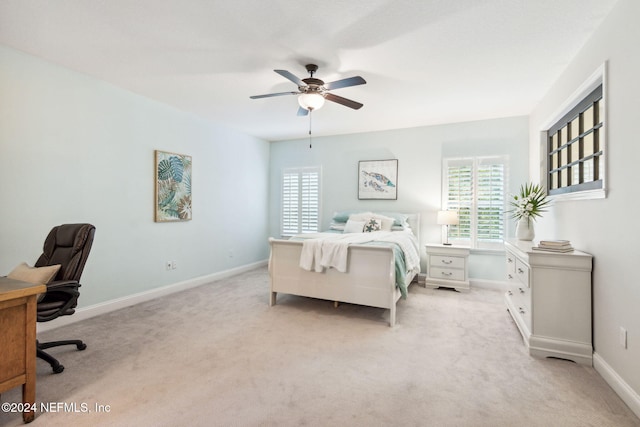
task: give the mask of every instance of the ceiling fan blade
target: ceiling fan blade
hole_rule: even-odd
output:
[[[250,96],[251,99],[257,99],[271,97],[287,95],[296,95],[300,93],[298,92],[282,92],[278,93],[273,93],[269,94],[259,95]]]
[[[298,87],[305,86],[307,85],[299,78],[288,71],[284,70],[280,70],[276,69],[274,71],[282,76],[295,83]]]
[[[361,108],[364,104],[345,98],[329,93],[328,93],[324,95],[326,100],[332,101],[356,110]]]
[[[307,109],[300,107],[299,108],[297,114],[297,116],[307,116],[309,112]]]
[[[366,84],[366,82],[363,78],[359,76],[347,78],[325,84],[325,89],[330,90],[353,86],[364,84]]]

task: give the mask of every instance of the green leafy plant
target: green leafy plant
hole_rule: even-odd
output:
[[[550,203],[544,190],[539,184],[527,183],[520,186],[519,194],[513,196],[513,198],[510,202],[511,209],[507,212],[511,213],[511,217],[519,220],[524,218],[528,221],[537,217],[541,217],[543,212],[546,212],[546,208]]]

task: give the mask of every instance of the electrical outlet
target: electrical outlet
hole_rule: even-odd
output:
[[[619,342],[621,347],[625,349],[627,348],[627,331],[624,327],[620,327],[619,334]]]
[[[177,265],[175,260],[174,260],[172,261],[171,262],[171,269],[174,270],[177,268]]]
[[[166,261],[165,267],[166,265],[166,270],[171,270],[172,268],[172,261]]]

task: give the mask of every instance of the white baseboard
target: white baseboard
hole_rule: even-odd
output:
[[[182,291],[229,277],[263,266],[267,265],[268,260],[263,260],[258,262],[227,270],[191,279],[173,284],[100,303],[78,309],[73,315],[60,317],[50,322],[37,323],[37,332],[42,332],[50,330],[114,311],[170,294]]]
[[[604,359],[594,352],[593,357],[593,365],[595,369],[635,414],[640,418],[640,395],[627,384]]]

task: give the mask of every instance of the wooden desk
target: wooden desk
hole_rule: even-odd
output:
[[[0,276],[0,344],[0,393],[18,386],[22,384],[22,403],[33,407],[35,403],[36,365],[36,311],[37,295],[46,291],[46,286],[33,284],[6,278]],[[35,411],[23,412],[23,422],[31,422],[35,416]]]

